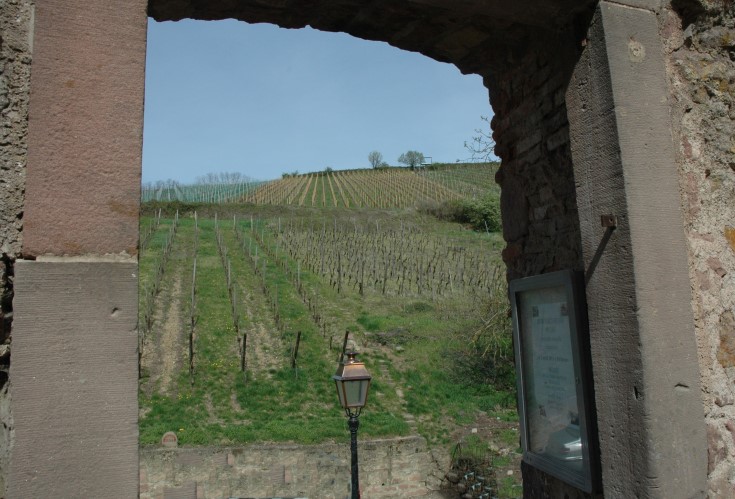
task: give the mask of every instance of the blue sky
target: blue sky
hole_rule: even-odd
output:
[[[462,75],[456,67],[392,47],[385,43],[364,41],[342,33],[327,33],[311,29],[289,30],[266,24],[250,24],[234,21],[188,21],[157,23],[149,19],[143,159],[143,182],[172,178],[187,184],[206,172],[240,172],[259,181],[278,178],[284,173],[369,167],[368,154],[375,149],[383,154],[384,160],[394,166],[400,153],[416,149],[437,162],[453,162],[470,157],[463,143],[474,135],[474,129],[483,128],[482,116],[491,116],[487,91],[478,75]]]

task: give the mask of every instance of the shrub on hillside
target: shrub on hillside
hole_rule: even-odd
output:
[[[502,230],[502,223],[500,211],[500,198],[495,192],[489,192],[484,197],[477,199],[468,199],[439,202],[427,201],[418,206],[418,210],[423,213],[428,214],[442,220],[455,222],[469,225],[475,230],[496,232]]]
[[[460,345],[453,353],[454,361],[453,376],[458,381],[493,385],[496,389],[511,390],[515,387],[515,370],[513,342],[506,283],[499,273],[497,278],[483,307],[483,311],[476,327],[459,333],[462,338]]]
[[[417,205],[417,210],[422,213],[432,216],[440,220],[456,222],[459,221],[460,215],[462,208],[460,201],[455,200],[451,201],[445,201],[441,202],[434,200],[425,200]]]
[[[460,213],[461,223],[466,223],[472,226],[476,230],[500,231],[502,228],[502,222],[500,212],[500,200],[497,194],[491,192],[478,199],[465,200],[461,202],[462,208]]]

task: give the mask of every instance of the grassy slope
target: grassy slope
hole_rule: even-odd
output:
[[[345,329],[354,330],[360,351],[374,377],[369,404],[362,416],[361,434],[368,436],[404,435],[410,430],[402,414],[407,411],[417,418],[419,431],[435,443],[448,443],[454,425],[470,422],[478,410],[505,415],[513,403],[513,395],[482,384],[462,384],[452,377],[454,353],[479,320],[480,308],[461,295],[434,302],[427,296],[414,296],[403,299],[368,291],[364,297],[349,289],[339,295],[321,278],[303,270],[301,278],[307,288],[319,296],[328,317],[326,335],[310,320],[308,311],[282,268],[271,261],[265,267],[270,289],[278,288],[279,311],[286,327],[279,333],[271,320],[257,318],[270,309],[248,257],[249,241],[240,249],[230,222],[220,224],[243,301],[248,301],[252,316],[242,313],[241,330],[246,331],[260,321],[281,340],[282,349],[271,353],[281,361],[264,373],[249,372],[247,380],[239,371],[238,343],[230,312],[224,270],[216,249],[213,220],[201,220],[197,282],[196,376],[192,387],[186,367],[180,363],[173,389],[164,394],[159,388],[141,392],[141,444],[156,444],[165,431],[177,431],[182,444],[210,444],[264,441],[293,441],[307,443],[343,437],[345,419],[337,405],[331,376],[336,368],[336,352],[329,350],[330,337],[336,347]],[[353,223],[414,224],[433,237],[449,238],[454,245],[478,246],[497,252],[500,246],[499,236],[473,233],[452,225],[386,212],[354,212],[349,220]],[[146,273],[153,265],[167,224],[165,220],[141,257],[141,283],[146,282]],[[166,275],[191,276],[191,254],[171,260]],[[411,341],[384,346],[375,341],[375,332],[406,331]],[[193,244],[193,220],[183,216],[175,245]],[[288,355],[297,330],[303,332],[297,371],[291,369]],[[249,231],[249,217],[241,217],[240,227],[247,240]],[[181,335],[180,353],[188,351]],[[176,245],[174,254],[188,254]],[[396,386],[403,392],[403,399],[398,398]],[[188,307],[180,316],[188,317]],[[270,244],[266,231],[264,242]]]

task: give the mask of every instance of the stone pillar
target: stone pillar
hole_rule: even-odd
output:
[[[621,3],[601,2],[596,10],[581,58],[577,64],[566,94],[584,261],[587,272],[590,333],[605,497],[704,497],[706,488],[707,452],[685,241],[670,120],[665,68],[655,12],[643,8],[654,2],[632,0]],[[601,228],[600,215],[615,214],[619,225],[613,230]]]
[[[110,2],[106,0],[48,0],[36,4],[29,118],[27,179],[22,255],[16,266],[11,376],[15,433],[7,497],[138,497],[137,365],[137,250],[146,31],[146,1]]]

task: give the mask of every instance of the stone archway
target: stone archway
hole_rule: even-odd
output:
[[[157,19],[234,19],[343,32],[418,52],[483,76],[495,113],[493,127],[500,157],[504,235],[508,243],[503,253],[510,279],[565,268],[588,270],[588,303],[604,491],[610,497],[702,495],[706,484],[705,462],[690,459],[706,451],[683,234],[676,179],[665,174],[674,161],[667,103],[661,100],[666,84],[655,13],[660,2],[633,0],[615,3],[475,1],[314,0],[309,2],[162,0],[116,2],[52,0],[36,7],[22,260],[16,263],[14,340],[11,373],[16,436],[10,471],[9,497],[133,497],[137,495],[136,267],[146,12]],[[544,474],[524,468],[527,495],[579,494]],[[620,223],[605,247],[599,216],[615,214]]]

